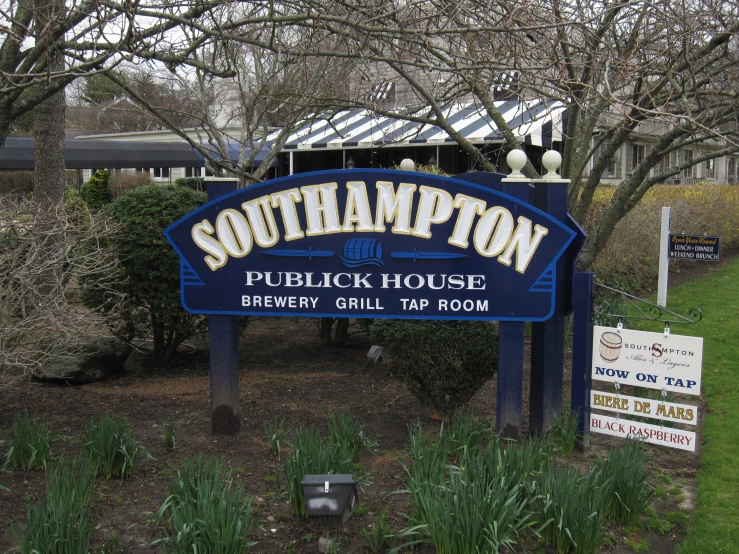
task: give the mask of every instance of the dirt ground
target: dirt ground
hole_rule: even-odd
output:
[[[327,432],[326,416],[332,412],[347,411],[360,420],[367,434],[380,442],[376,455],[364,451],[362,465],[373,483],[360,492],[360,502],[368,511],[351,517],[344,527],[334,532],[339,541],[339,552],[369,552],[360,531],[370,525],[380,510],[386,510],[394,531],[404,528],[410,508],[407,495],[390,493],[405,488],[401,463],[408,437],[408,425],[419,419],[427,430],[436,430],[440,424],[400,383],[387,375],[381,363],[366,367],[370,338],[355,324],[348,343],[340,347],[320,346],[315,320],[294,318],[253,318],[241,341],[241,432],[234,437],[212,436],[210,431],[209,388],[207,344],[198,343],[195,350],[184,348],[172,368],[156,369],[145,351],[133,352],[123,375],[104,382],[75,387],[39,383],[7,373],[0,375],[0,438],[9,437],[14,413],[26,410],[47,415],[59,437],[52,448],[55,456],[78,453],[86,421],[106,411],[129,419],[138,440],[144,444],[152,458],[142,458],[132,478],[98,481],[96,486],[94,551],[115,552],[162,552],[161,546],[142,546],[161,536],[150,520],[165,498],[168,475],[183,461],[199,454],[220,457],[255,498],[254,553],[316,552],[321,528],[293,518],[283,492],[284,476],[281,460],[269,454],[265,429],[275,418],[284,419],[286,427],[312,426]],[[691,511],[695,498],[695,474],[699,466],[701,434],[699,429],[698,452],[692,453],[652,446],[651,468],[654,484],[661,489],[654,506],[659,514],[672,510]],[[44,473],[15,471],[0,475],[0,483],[11,491],[0,491],[0,553],[11,551],[14,545],[10,523],[24,520],[28,503],[43,495]],[[646,538],[649,552],[670,553],[681,541],[684,531],[679,525],[663,537],[648,529],[609,529],[604,552],[623,553],[634,551],[633,545]],[[494,378],[480,390],[470,403],[480,418],[495,419],[495,382]],[[593,446],[583,454],[576,454],[572,463],[584,463],[603,454],[605,447],[617,440],[594,434]],[[718,265],[692,264],[672,276],[679,283],[716,269]],[[162,422],[177,426],[176,450],[166,451],[162,433]],[[551,552],[531,540],[525,545],[526,551]],[[432,547],[421,547],[414,552],[432,553]],[[109,548],[117,536],[121,549]],[[569,382],[565,384],[565,395],[569,397]],[[736,256],[724,256],[724,263]]]

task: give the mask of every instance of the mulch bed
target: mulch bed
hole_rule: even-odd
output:
[[[316,321],[296,318],[253,318],[241,341],[241,432],[233,437],[211,436],[207,345],[197,343],[195,352],[186,348],[170,369],[155,368],[146,352],[133,352],[124,375],[104,382],[75,387],[39,383],[7,373],[0,376],[0,437],[9,437],[14,413],[25,410],[46,414],[59,436],[53,447],[55,455],[79,453],[85,422],[106,411],[129,418],[137,439],[143,443],[153,458],[142,458],[132,478],[97,481],[94,514],[96,524],[95,549],[117,535],[123,552],[161,552],[161,546],[141,546],[161,536],[149,522],[165,498],[168,475],[184,461],[200,454],[219,457],[256,498],[254,504],[258,526],[254,531],[255,553],[316,552],[321,528],[293,518],[282,489],[284,478],[281,461],[269,454],[265,429],[271,421],[284,419],[285,427],[313,426],[327,433],[326,417],[332,412],[347,411],[360,420],[367,434],[380,442],[377,454],[363,453],[362,468],[371,475],[372,484],[360,493],[360,503],[368,508],[367,512],[350,518],[344,527],[334,531],[341,552],[369,552],[360,531],[371,524],[379,510],[386,510],[395,531],[407,524],[403,514],[410,511],[407,494],[387,494],[405,488],[401,462],[407,442],[409,424],[419,419],[428,431],[437,431],[440,423],[379,364],[366,367],[370,338],[354,325],[348,343],[340,347],[319,345]],[[0,553],[14,547],[9,523],[24,520],[28,502],[43,495],[44,472],[14,472],[0,476],[0,480],[11,492],[0,492]],[[683,487],[684,509],[694,495],[694,475],[698,465],[698,454],[654,447],[653,471],[666,474]],[[470,403],[480,417],[493,420],[495,413],[495,380],[483,387]],[[679,527],[665,537],[644,530],[640,536],[651,540],[650,552],[672,552],[683,536]],[[605,446],[616,440],[596,435],[594,446],[584,454],[576,455],[573,463],[583,463],[603,453]],[[163,421],[177,426],[176,450],[166,451],[162,433]],[[614,530],[615,544],[607,552],[630,552],[623,545],[624,534]],[[677,504],[670,496],[658,502],[666,509],[675,509]],[[527,549],[550,551],[529,541]],[[432,547],[420,547],[415,552],[434,552]]]

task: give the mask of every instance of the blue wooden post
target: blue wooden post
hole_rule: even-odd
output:
[[[496,425],[498,434],[506,438],[521,439],[523,421],[522,412],[524,361],[524,322],[501,322],[499,329],[499,344],[497,384]]]
[[[565,303],[568,271],[564,257],[556,263],[556,288],[554,314],[548,321],[532,323],[530,405],[529,432],[533,434],[540,434],[549,427],[561,413],[562,404],[565,326],[564,320],[567,307]],[[558,153],[551,151],[545,154],[542,161],[549,171],[542,180],[534,180],[534,205],[565,224],[567,223],[567,197],[569,180],[559,178],[555,171],[561,163],[561,157]]]
[[[573,338],[572,381],[571,402],[571,409],[578,413],[578,445],[580,449],[587,447],[589,443],[590,394],[592,382],[591,373],[593,336],[592,313],[592,308],[594,292],[594,272],[575,272],[573,284],[574,319]]]
[[[209,320],[210,371],[211,405],[211,430],[214,435],[233,435],[240,431],[238,343],[238,318],[234,316],[210,315]],[[208,201],[211,201],[236,190],[238,184],[236,180],[213,181],[207,180]]]
[[[521,322],[500,322],[497,383],[496,424],[497,432],[505,438],[520,439],[522,434],[523,416],[522,412],[524,363],[524,334],[525,324]],[[508,154],[507,161],[512,171],[510,176],[502,180],[502,192],[527,203],[529,202],[530,180],[520,173],[526,162],[526,155],[521,151],[513,151]],[[519,214],[513,215],[515,221]]]

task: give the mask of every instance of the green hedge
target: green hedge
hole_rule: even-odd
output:
[[[97,170],[86,183],[82,186],[80,194],[87,204],[90,209],[99,209],[112,201],[112,195],[109,188],[110,171],[106,170]]]
[[[206,183],[202,177],[187,177],[183,178],[175,179],[175,184],[178,186],[189,188],[193,190],[206,192]]]
[[[383,358],[390,374],[400,379],[409,391],[427,406],[445,415],[466,403],[484,383],[494,376],[497,370],[497,357],[498,345],[497,326],[488,322],[468,321],[434,321],[377,319],[370,326],[370,334],[384,349]]]
[[[88,282],[82,298],[89,307],[106,311],[110,316],[114,332],[121,338],[129,341],[135,338],[152,338],[155,356],[169,360],[174,354],[178,345],[203,329],[206,323],[205,317],[190,314],[182,308],[180,298],[179,257],[163,235],[164,229],[205,202],[206,195],[188,188],[171,185],[153,185],[133,189],[107,206],[106,212],[122,225],[112,243],[121,265],[122,280],[112,286],[112,291],[100,283]]]

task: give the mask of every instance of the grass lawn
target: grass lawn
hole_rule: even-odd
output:
[[[703,426],[699,431],[704,441],[700,470],[697,477],[698,499],[696,510],[691,517],[688,534],[682,546],[677,549],[678,554],[739,553],[739,259],[712,274],[668,291],[668,309],[684,314],[689,308],[696,307],[703,311],[703,320],[694,326],[674,325],[672,331],[677,334],[704,336],[704,350],[702,387],[707,406],[706,414],[702,414]],[[649,330],[658,331],[662,329],[650,324]]]

